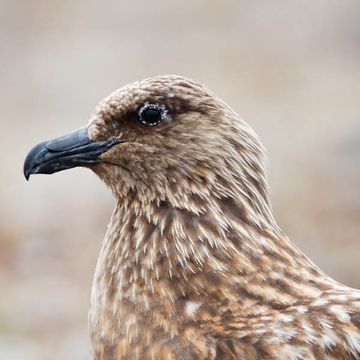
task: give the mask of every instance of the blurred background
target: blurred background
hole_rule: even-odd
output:
[[[218,94],[260,134],[268,150],[269,160],[268,166],[274,211],[279,223],[293,241],[330,275],[351,286],[360,287],[359,266],[360,242],[360,2],[356,0],[276,1],[242,0],[211,1],[207,0],[155,1],[0,0],[0,147],[1,165],[0,190],[0,359],[88,359],[87,313],[92,278],[97,256],[113,206],[112,196],[102,183],[86,169],[76,169],[47,176],[35,176],[27,183],[22,174],[23,161],[29,149],[39,141],[66,133],[83,125],[97,102],[113,90],[135,80],[159,74],[174,73],[194,78]]]

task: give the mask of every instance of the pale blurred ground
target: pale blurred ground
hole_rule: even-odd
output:
[[[252,124],[263,139],[269,153],[269,169],[274,209],[279,223],[299,246],[330,274],[349,285],[360,287],[359,269],[360,189],[360,1],[323,0],[311,1],[138,1],[0,0],[0,150],[1,162],[0,197],[0,359],[86,359],[88,355],[87,312],[92,276],[101,241],[113,206],[111,195],[95,176],[82,168],[47,176],[34,176],[28,184],[22,176],[22,164],[27,151],[38,141],[62,134],[83,125],[95,104],[112,90],[134,80],[158,74],[173,73],[186,75],[206,84]]]

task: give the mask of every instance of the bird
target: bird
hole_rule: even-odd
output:
[[[89,328],[93,359],[193,360],[234,359],[252,360],[257,359],[360,359],[360,291],[341,284],[327,275],[290,241],[274,220],[265,169],[265,149],[259,137],[247,123],[221,99],[204,86],[188,78],[176,75],[162,75],[134,82],[115,91],[99,103],[85,126],[69,134],[37,144],[25,158],[24,173],[27,180],[31,174],[49,174],[79,166],[91,169],[112,190],[116,203],[98,258],[92,287],[89,314]]]

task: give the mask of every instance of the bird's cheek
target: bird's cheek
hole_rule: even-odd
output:
[[[100,158],[103,163],[114,164],[119,164],[122,160],[124,156],[123,152],[120,145],[124,146],[122,145],[124,144],[119,144],[117,145],[105,152],[100,156]]]

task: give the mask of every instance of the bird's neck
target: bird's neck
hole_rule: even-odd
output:
[[[194,294],[206,296],[222,288],[232,292],[253,291],[259,302],[279,301],[279,305],[291,304],[296,297],[296,290],[310,297],[318,295],[319,282],[328,282],[321,272],[303,253],[290,243],[275,223],[263,216],[252,217],[245,207],[233,199],[219,197],[214,203],[199,211],[172,206],[166,201],[146,204],[134,203],[117,203],[99,258],[96,278],[97,288],[108,294],[107,298],[109,302],[124,300],[139,304],[166,299],[193,298]],[[293,294],[289,294],[281,288],[284,277],[291,283]]]
[[[310,301],[320,295],[330,282],[315,265],[290,243],[276,226],[265,219],[250,219],[245,208],[231,198],[219,198],[212,206],[200,212],[172,206],[167,202],[155,203],[144,205],[119,203],[115,209],[100,253],[93,283],[90,316],[90,331],[95,351],[102,351],[112,344],[127,344],[124,351],[134,352],[135,343],[138,350],[160,339],[172,339],[179,335],[179,329],[190,321],[196,320],[200,324],[208,319],[226,316],[233,306],[240,307],[240,315],[246,317],[267,313],[272,310],[296,305],[299,301]]]

